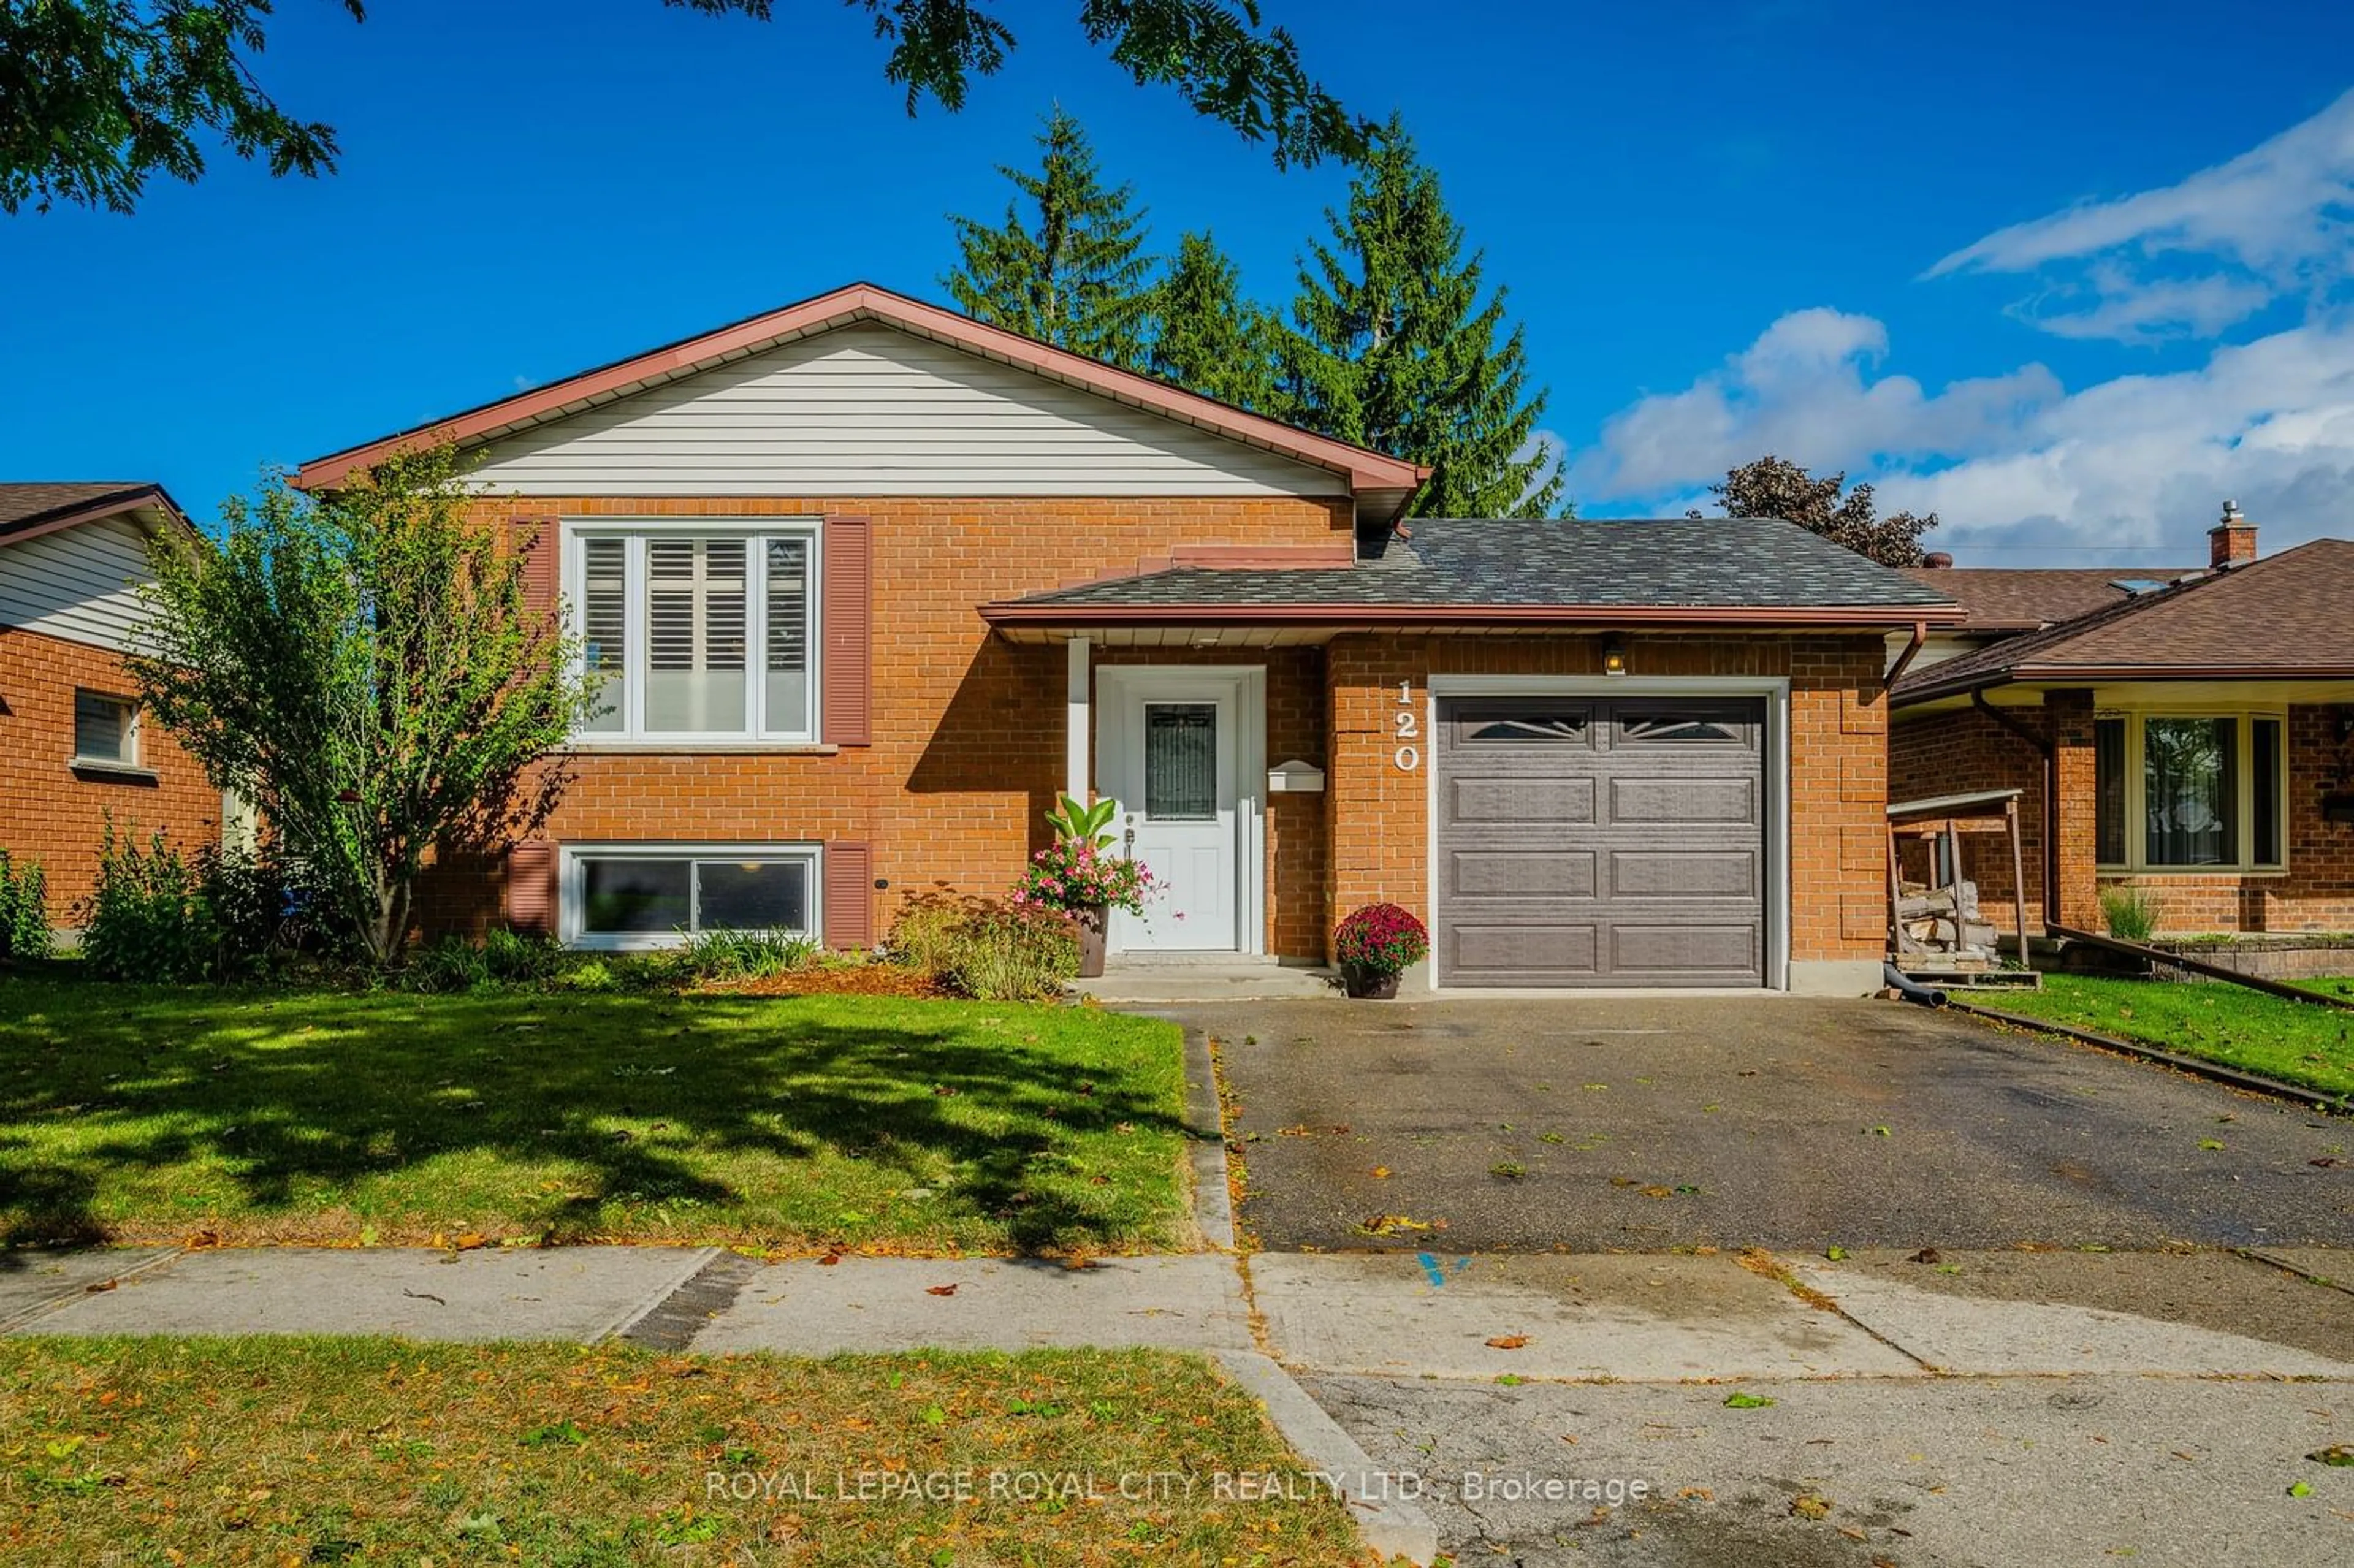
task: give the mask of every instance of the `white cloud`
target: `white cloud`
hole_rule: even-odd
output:
[[[1607,421],[1599,445],[1573,464],[1573,486],[1582,494],[1648,494],[1706,481],[1768,451],[1819,468],[1864,467],[1887,461],[1998,450],[2035,408],[2062,393],[2057,378],[2038,364],[1996,377],[1956,382],[1933,396],[1907,375],[1873,376],[1887,349],[1886,328],[1873,318],[1819,308],[1791,313],[1773,323],[1754,344],[1684,391],[1646,397]]]
[[[2061,335],[2137,340],[2186,334],[2208,337],[2283,297],[2322,297],[2343,281],[2354,221],[2354,91],[2349,91],[2319,113],[2244,154],[2170,185],[2109,201],[2090,202],[2003,228],[1943,258],[1926,274],[1931,278],[1959,272],[2039,273],[2057,281],[2043,296],[2017,307],[2020,316]]]
[[[2205,535],[2225,497],[2239,499],[2269,552],[2323,535],[2354,538],[2354,305],[2333,297],[2354,254],[2354,91],[2317,115],[2243,155],[2166,187],[2011,226],[1953,253],[1930,270],[2032,274],[2037,291],[2011,313],[2061,336],[2128,341],[2186,336],[2211,341],[2278,300],[2302,300],[2302,322],[2243,343],[2215,343],[2194,368],[2114,376],[2070,393],[2042,364],[1929,389],[1913,376],[1885,370],[1891,334],[1878,319],[1819,308],[1791,312],[1686,389],[1641,398],[1612,418],[1571,469],[1589,513],[1678,510],[1726,469],[1771,452],[1822,473],[1839,470],[1878,485],[1883,507],[1940,513],[1937,544],[1971,561],[2012,565],[2201,564]]]
[[[1909,376],[1875,374],[1887,343],[1885,329],[1872,318],[1808,310],[1781,318],[1744,352],[1682,392],[1645,398],[1613,418],[1574,466],[1581,493],[1635,499],[1638,505],[1589,506],[1588,513],[1680,511],[1694,489],[1734,465],[1771,451],[1822,473],[1841,468],[1879,486],[1883,510],[1938,511],[1945,522],[1935,542],[1978,564],[2018,566],[2155,562],[2157,552],[2192,566],[2204,561],[2204,534],[2225,496],[2239,498],[2270,551],[2321,535],[2354,535],[2354,321],[2319,320],[2243,344],[2220,347],[2197,370],[2115,377],[2070,395],[2042,366],[1928,391]]]

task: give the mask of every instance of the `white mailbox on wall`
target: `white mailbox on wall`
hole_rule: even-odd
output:
[[[1326,780],[1324,771],[1303,760],[1293,759],[1271,768],[1267,778],[1268,793],[1320,793],[1325,791]]]

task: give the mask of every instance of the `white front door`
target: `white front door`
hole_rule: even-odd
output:
[[[1140,916],[1115,913],[1108,938],[1114,950],[1238,950],[1240,943],[1239,827],[1243,812],[1237,723],[1241,692],[1232,677],[1192,681],[1158,673],[1122,683],[1118,718],[1099,762],[1103,789],[1120,803],[1114,825],[1125,852],[1150,870],[1161,888]]]

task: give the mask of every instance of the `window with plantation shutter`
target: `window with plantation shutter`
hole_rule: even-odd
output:
[[[687,737],[811,740],[816,734],[818,551],[814,523],[697,521],[690,526],[576,524],[570,588],[584,670],[597,679],[597,704],[582,727],[584,736],[615,739]]]
[[[626,542],[616,537],[586,540],[582,553],[582,629],[584,666],[597,681],[596,704],[585,726],[590,733],[615,734],[626,728],[627,619]]]

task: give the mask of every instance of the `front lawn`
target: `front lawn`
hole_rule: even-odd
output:
[[[1309,1478],[1253,1403],[1201,1359],[1153,1351],[1037,1351],[1018,1356],[924,1353],[826,1360],[668,1358],[622,1348],[425,1345],[384,1340],[0,1340],[0,1554],[46,1562],[693,1563],[1339,1563],[1362,1562],[1343,1506]],[[1293,1500],[1263,1500],[1268,1476],[1288,1481]],[[1218,1478],[1239,1474],[1263,1489],[1248,1498]]]
[[[0,979],[0,1243],[185,1241],[493,1245],[530,1240],[717,1242],[781,1250],[1087,1251],[1186,1245],[1181,1033],[1169,1023],[1066,1007],[853,997],[797,998],[517,993],[457,996],[141,988],[69,980]]]
[[[2115,1037],[2134,1040],[2332,1094],[2354,1094],[2354,1012],[2295,1002],[2223,982],[2189,983],[2051,975],[2041,991],[2006,992],[1991,1005]],[[2347,982],[2311,982],[2316,990]]]

